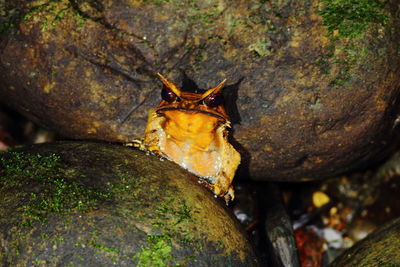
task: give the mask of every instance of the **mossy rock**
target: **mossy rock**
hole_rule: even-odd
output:
[[[331,267],[355,266],[357,267],[382,266],[400,266],[400,217],[386,224],[372,233],[349,249],[347,250],[331,264]]]
[[[197,179],[172,163],[130,148],[109,144],[78,142],[59,142],[20,148],[0,154],[0,265],[9,266],[103,266],[257,266],[257,261],[252,249],[240,227],[224,206],[206,189],[198,183]]]
[[[326,178],[359,168],[385,157],[392,142],[398,133],[398,104],[400,100],[400,25],[398,0],[307,0],[261,1],[145,0],[32,0],[2,0],[0,6],[3,14],[0,41],[0,99],[33,120],[70,138],[126,142],[143,135],[148,111],[159,103],[161,84],[156,75],[157,71],[180,85],[203,89],[212,88],[226,77],[228,96],[226,103],[235,123],[233,136],[242,155],[241,171],[252,179],[263,180],[296,181],[306,178]]]

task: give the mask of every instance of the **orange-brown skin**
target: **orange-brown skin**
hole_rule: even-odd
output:
[[[145,132],[144,143],[146,149],[162,156],[178,164],[189,171],[207,181],[207,186],[213,191],[215,195],[224,197],[226,201],[233,200],[234,196],[234,191],[232,185],[232,181],[240,161],[240,155],[227,140],[228,129],[230,128],[230,122],[223,105],[212,106],[208,106],[204,103],[207,98],[219,93],[221,91],[224,81],[220,83],[217,87],[210,89],[202,94],[183,92],[178,89],[175,84],[166,80],[163,76],[159,74],[165,88],[177,100],[173,101],[162,100],[156,109],[152,109],[149,113],[148,120]]]

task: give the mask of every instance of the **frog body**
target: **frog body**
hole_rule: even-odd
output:
[[[235,197],[232,185],[232,181],[240,161],[240,155],[228,141],[228,132],[231,124],[222,104],[222,88],[224,81],[217,86],[201,94],[181,91],[172,83],[159,74],[164,85],[162,93],[162,99],[157,108],[150,110],[144,138],[144,145],[147,150],[162,156],[176,163],[207,182],[207,186],[218,196],[223,196],[227,202]]]

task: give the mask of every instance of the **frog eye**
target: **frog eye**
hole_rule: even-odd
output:
[[[171,103],[177,100],[177,95],[166,87],[164,86],[161,92],[161,95],[162,99],[170,103]]]
[[[223,101],[223,98],[221,94],[219,93],[215,94],[211,94],[207,96],[207,97],[203,99],[204,104],[208,106],[209,107],[215,107],[221,105]]]

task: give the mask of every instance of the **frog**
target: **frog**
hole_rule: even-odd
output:
[[[146,150],[176,163],[199,178],[217,197],[223,197],[227,203],[234,199],[233,179],[241,160],[240,154],[227,139],[231,129],[231,122],[223,104],[223,97],[222,90],[226,80],[222,81],[215,87],[201,93],[189,92],[181,90],[172,82],[167,80],[164,76],[158,73],[163,85],[161,92],[161,100],[156,108],[150,109],[142,145]]]

